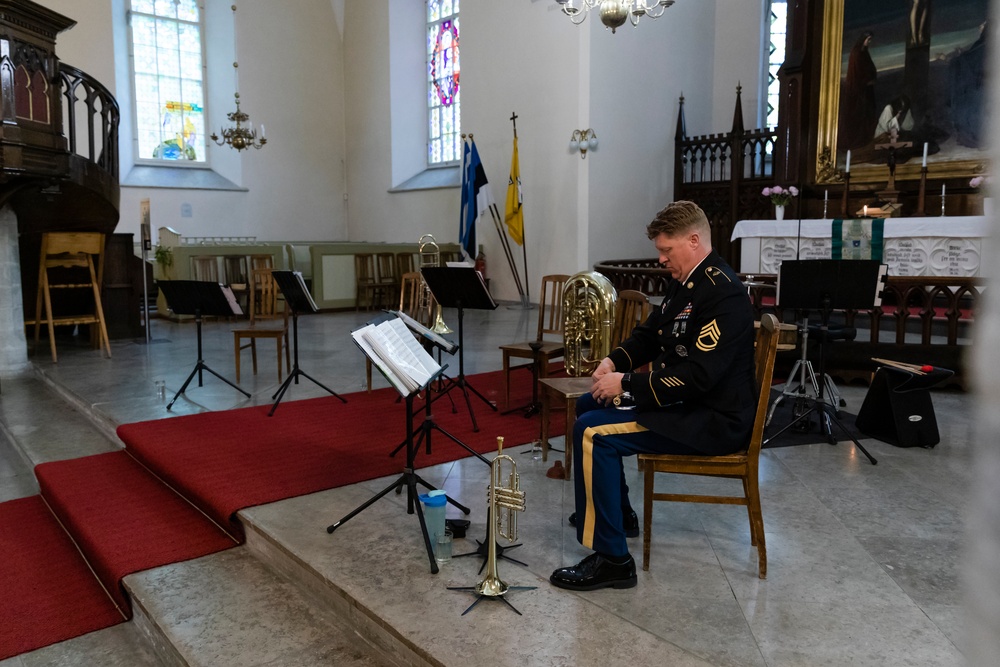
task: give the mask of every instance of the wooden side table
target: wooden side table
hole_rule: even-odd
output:
[[[563,399],[565,403],[566,417],[565,473],[565,480],[571,479],[572,452],[572,432],[575,421],[575,399],[590,391],[594,381],[590,376],[584,377],[552,378],[543,378],[538,381],[541,392],[541,431],[540,436],[543,461],[547,461],[549,446],[548,442],[550,410],[553,397]]]

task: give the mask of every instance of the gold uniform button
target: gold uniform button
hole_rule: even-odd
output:
[[[688,282],[687,284],[687,288],[689,289],[693,289],[694,285],[693,282]]]
[[[661,336],[663,335],[663,330],[661,329],[662,330],[658,330],[657,334]]]
[[[665,369],[665,363],[661,363],[660,365],[661,369]]]

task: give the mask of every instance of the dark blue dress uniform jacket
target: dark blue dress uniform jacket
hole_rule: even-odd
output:
[[[752,307],[746,290],[733,270],[713,250],[699,265],[685,282],[671,281],[661,308],[653,311],[645,322],[634,329],[631,336],[609,355],[618,372],[627,372],[653,362],[652,372],[633,372],[630,391],[636,404],[636,420],[641,426],[709,455],[731,454],[747,447],[755,416],[757,396],[754,384],[754,327]]]

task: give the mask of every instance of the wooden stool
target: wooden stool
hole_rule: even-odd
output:
[[[549,446],[548,438],[549,432],[549,421],[552,398],[561,398],[565,401],[566,421],[566,427],[564,463],[565,468],[564,479],[571,480],[572,450],[572,431],[576,420],[575,411],[575,403],[577,398],[590,391],[594,380],[589,376],[583,377],[553,378],[539,379],[539,387],[541,395],[541,433],[542,457],[543,461],[547,461]]]
[[[98,326],[98,337],[97,346],[103,345],[110,359],[111,352],[102,305],[100,292],[104,266],[104,234],[93,232],[61,233],[50,232],[42,234],[38,287],[36,302],[34,340],[37,348],[42,322],[47,324],[52,360],[57,363],[57,355],[54,331],[54,326],[89,324]],[[91,289],[94,300],[94,312],[75,315],[55,316],[52,311],[51,289]],[[72,281],[67,277],[60,277],[59,282],[50,282],[49,268],[86,269],[88,275]],[[98,257],[96,270],[93,257]]]

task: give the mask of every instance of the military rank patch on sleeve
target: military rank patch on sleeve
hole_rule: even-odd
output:
[[[721,332],[715,318],[712,321],[703,326],[699,334],[696,342],[696,346],[700,351],[707,352],[715,349],[721,336]]]

